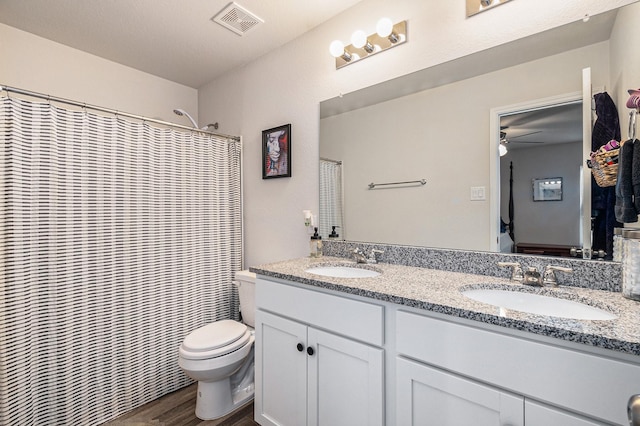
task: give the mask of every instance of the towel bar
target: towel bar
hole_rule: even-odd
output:
[[[402,182],[382,183],[371,183],[368,185],[369,189],[373,189],[377,186],[397,185],[408,184],[412,184],[414,183],[423,185],[427,184],[425,179],[420,179],[422,180],[408,181]]]

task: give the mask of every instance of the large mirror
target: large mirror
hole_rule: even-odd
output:
[[[580,197],[590,193],[585,186],[584,152],[580,153],[581,140],[572,140],[571,156],[571,169],[559,171],[543,166],[545,159],[558,155],[558,144],[537,143],[531,135],[521,136],[536,117],[516,117],[517,106],[546,99],[572,99],[583,92],[583,69],[590,68],[593,90],[607,91],[616,102],[621,116],[626,113],[622,95],[628,89],[640,85],[640,67],[628,68],[620,57],[640,49],[640,41],[635,35],[634,23],[640,18],[640,3],[633,4],[592,18],[587,22],[578,22],[322,102],[320,106],[320,155],[321,159],[320,224],[323,237],[331,233],[331,226],[339,226],[340,237],[350,240],[485,251],[500,250],[498,237],[500,221],[510,222],[501,201],[508,197],[509,189],[498,153],[501,137],[509,139],[512,147],[531,141],[526,148],[513,149],[509,155],[519,157],[514,174],[527,172],[526,198],[533,199],[532,178],[563,177],[563,200],[536,203],[537,216],[548,214],[540,226],[552,220],[564,221],[580,235],[548,241],[536,240],[533,236],[558,233],[527,228],[528,241],[519,242],[546,245],[590,245],[588,229],[584,234],[581,223],[589,224],[590,211],[581,212]],[[516,201],[514,223],[521,224],[520,231],[533,224],[521,214],[532,207]],[[492,132],[491,115],[496,109],[503,112],[498,122],[502,128]],[[524,163],[527,158],[535,159],[541,164]],[[559,103],[580,105],[579,100]],[[626,122],[620,121],[624,138]],[[554,132],[544,129],[538,134]]]

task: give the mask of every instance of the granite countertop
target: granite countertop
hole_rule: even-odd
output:
[[[543,288],[527,286],[503,278],[383,263],[372,265],[359,264],[343,258],[333,257],[318,258],[301,258],[251,267],[251,271],[261,275],[287,280],[315,287],[342,292],[495,325],[635,355],[640,355],[640,303],[626,299],[618,292],[571,287]],[[579,320],[530,314],[506,309],[475,301],[463,295],[461,291],[477,288],[489,288],[519,290],[584,302],[588,304],[615,313],[619,318],[612,320]],[[381,275],[371,278],[336,278],[316,275],[304,271],[312,266],[346,265],[379,271]]]

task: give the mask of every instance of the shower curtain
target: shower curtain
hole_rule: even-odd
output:
[[[323,238],[327,238],[330,233],[333,225],[338,227],[337,232],[342,235],[344,226],[343,219],[343,197],[342,162],[324,159],[320,159],[320,184],[319,233]]]
[[[240,169],[240,141],[205,134],[164,128],[137,121],[8,96],[0,98],[0,133],[3,143],[0,158],[2,166],[2,251],[0,301],[0,425],[96,425],[192,382],[177,366],[178,348],[185,335],[203,324],[225,318],[237,319],[238,303],[232,280],[242,261]]]

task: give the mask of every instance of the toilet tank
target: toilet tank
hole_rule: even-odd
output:
[[[246,270],[236,272],[234,282],[237,286],[238,290],[240,305],[240,310],[242,314],[243,323],[251,327],[255,327],[255,283],[256,277],[255,273],[250,272]]]

